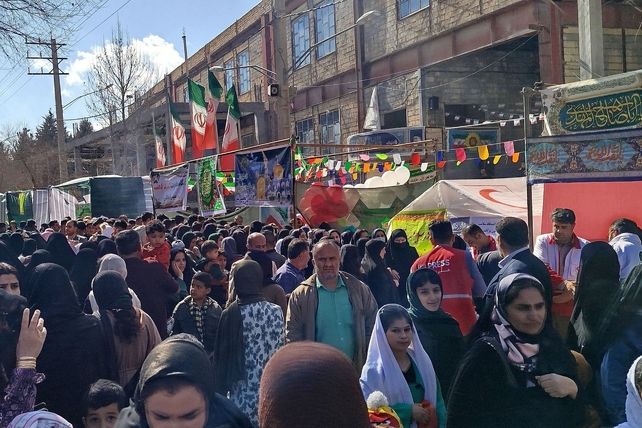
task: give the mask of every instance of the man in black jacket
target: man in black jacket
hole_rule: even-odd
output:
[[[500,270],[490,282],[486,292],[486,306],[494,304],[495,291],[502,278],[514,273],[524,273],[529,274],[538,279],[542,284],[546,293],[546,298],[549,310],[547,318],[550,318],[550,310],[552,303],[552,284],[546,265],[531,252],[529,248],[529,242],[528,225],[523,220],[513,217],[505,217],[496,224],[497,239],[497,243],[500,253],[503,258],[498,264]]]

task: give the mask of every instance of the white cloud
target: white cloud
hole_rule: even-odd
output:
[[[131,42],[137,49],[137,50],[147,57],[152,64],[154,64],[157,70],[158,80],[167,73],[173,70],[183,62],[183,58],[173,45],[157,35],[151,34],[141,39],[133,38]],[[68,87],[78,86],[86,83],[86,75],[91,69],[102,46],[93,46],[90,51],[77,51],[77,57],[70,64],[68,68],[69,75],[66,76],[65,83]]]

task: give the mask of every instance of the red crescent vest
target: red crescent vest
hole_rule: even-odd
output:
[[[463,335],[468,335],[477,319],[472,296],[472,290],[474,282],[469,272],[466,262],[466,251],[438,245],[432,251],[416,260],[411,269],[411,273],[420,268],[427,267],[438,273],[442,282],[443,298],[441,308],[455,318],[458,322]]]

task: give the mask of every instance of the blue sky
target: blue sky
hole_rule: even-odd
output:
[[[182,33],[184,27],[187,36],[188,52],[191,55],[257,4],[260,0],[236,0],[232,1],[214,0],[188,0],[177,2],[165,0],[109,0],[92,15],[69,40],[57,40],[68,45],[63,48],[62,55],[69,58],[61,64],[62,70],[71,74],[61,78],[63,105],[78,96],[91,91],[84,83],[85,72],[90,66],[95,49],[111,37],[111,31],[119,18],[122,27],[136,43],[143,52],[147,53],[161,71],[172,70],[183,61]],[[13,65],[0,58],[0,133],[8,129],[26,126],[33,131],[50,109],[55,113],[53,78],[49,76],[28,76],[26,63],[11,71]],[[71,131],[72,126],[68,119],[89,116],[85,101],[81,99],[66,108],[64,113],[66,128]],[[77,18],[76,22],[82,22],[91,11],[86,16]],[[192,21],[197,16],[200,21]]]

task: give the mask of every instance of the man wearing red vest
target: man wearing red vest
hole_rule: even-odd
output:
[[[430,235],[430,240],[434,248],[428,253],[417,259],[411,268],[411,272],[423,267],[427,267],[438,273],[442,283],[443,294],[442,309],[458,321],[463,335],[468,335],[476,321],[477,317],[474,304],[473,297],[483,298],[486,291],[486,285],[474,261],[470,252],[452,247],[455,238],[450,221],[437,220],[431,223],[429,227]]]

